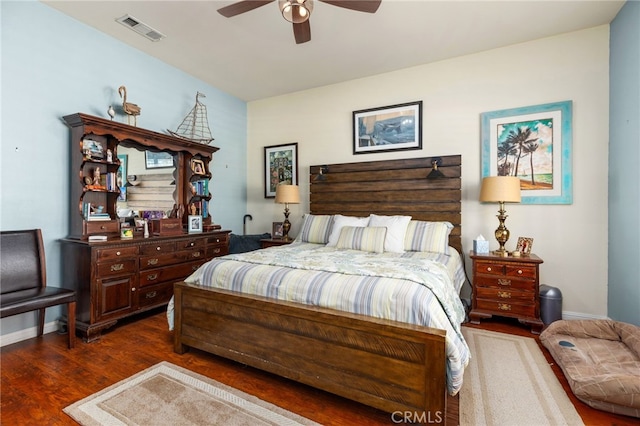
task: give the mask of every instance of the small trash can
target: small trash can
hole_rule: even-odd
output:
[[[540,302],[541,318],[546,327],[553,322],[562,319],[562,293],[558,288],[546,285],[540,285]]]

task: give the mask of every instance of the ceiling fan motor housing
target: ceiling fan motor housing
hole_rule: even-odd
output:
[[[279,7],[284,18],[288,21],[295,24],[302,23],[309,20],[313,7],[313,0],[279,0]]]

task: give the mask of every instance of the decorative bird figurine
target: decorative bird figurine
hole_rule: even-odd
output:
[[[124,112],[128,115],[128,122],[130,125],[130,118],[133,117],[134,119],[134,126],[137,126],[137,116],[140,115],[141,109],[138,105],[128,102],[127,101],[127,94],[125,86],[120,86],[118,90],[120,95],[123,100],[123,104],[122,104]]]
[[[113,106],[110,105],[107,112],[108,112],[108,114],[111,118],[111,120],[113,120],[116,114],[114,109]]]

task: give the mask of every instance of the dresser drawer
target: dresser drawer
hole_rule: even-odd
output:
[[[138,291],[138,304],[140,308],[168,303],[173,294],[173,283],[166,283],[157,285],[144,287]]]
[[[140,256],[140,269],[142,270],[156,268],[163,266],[172,265],[180,262],[185,259],[179,253],[171,252],[172,253],[156,254],[144,256]]]
[[[139,280],[139,286],[145,286],[160,283],[167,281],[180,281],[192,274],[197,268],[205,262],[204,259],[202,261],[186,263],[162,268],[146,270],[146,271],[140,273]]]
[[[533,291],[521,291],[509,289],[503,289],[492,287],[488,288],[478,287],[476,289],[476,297],[479,299],[490,299],[495,302],[518,303],[531,304],[535,303],[535,295]]]
[[[141,254],[146,255],[158,254],[165,253],[170,253],[175,252],[176,248],[174,241],[168,243],[146,244],[140,247]]]
[[[521,279],[513,278],[506,276],[499,277],[481,276],[476,276],[474,282],[474,286],[478,289],[485,287],[504,289],[510,289],[524,290],[535,291],[535,280]]]
[[[97,273],[99,277],[104,277],[131,274],[135,273],[137,270],[137,259],[131,258],[127,259],[117,260],[110,262],[99,262],[97,265]]]
[[[106,221],[84,221],[84,235],[90,235],[110,233],[119,233],[119,222],[116,220],[110,220]]]
[[[97,249],[97,259],[100,261],[107,260],[124,258],[129,257],[133,257],[138,255],[138,246],[129,246],[125,247],[102,249]]]
[[[502,300],[498,301],[492,300],[476,299],[476,310],[489,311],[497,315],[510,316],[522,316],[531,318],[535,316],[535,305],[522,305]]]
[[[204,260],[206,259],[206,251],[204,247],[204,246],[201,248],[199,248],[191,250],[185,250],[179,253],[179,257],[185,261],[189,261]]]
[[[177,246],[177,250],[185,249],[198,248],[203,248],[205,245],[205,239],[203,238],[198,238],[200,239],[196,239],[182,240],[177,242],[176,244]]]
[[[209,246],[207,249],[207,253],[206,251],[207,258],[210,258],[222,256],[229,254],[229,250],[228,246],[224,245],[226,246]]]
[[[227,245],[228,243],[229,237],[227,233],[219,235],[213,236],[207,238],[207,244],[211,245],[212,244],[216,244]]]

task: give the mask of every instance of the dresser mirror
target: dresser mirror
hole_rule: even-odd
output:
[[[169,212],[176,203],[175,198],[176,187],[175,174],[176,154],[168,151],[159,151],[149,150],[145,147],[124,141],[118,145],[117,155],[121,163],[117,178],[120,189],[117,205],[118,215],[121,219],[135,216],[139,211],[162,212]]]

